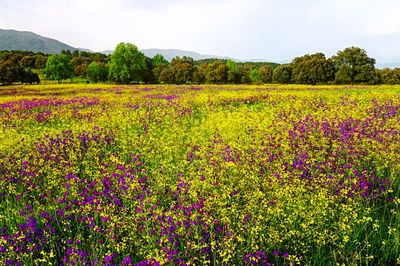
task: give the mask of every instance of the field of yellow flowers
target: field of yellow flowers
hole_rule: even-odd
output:
[[[39,85],[0,88],[0,265],[279,265],[400,265],[400,87],[383,87],[231,86],[179,86]]]

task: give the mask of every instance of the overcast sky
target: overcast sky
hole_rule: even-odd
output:
[[[275,61],[284,61],[307,53],[322,52],[329,56],[346,47],[358,46],[367,50],[368,54],[379,62],[395,62],[400,60],[400,0],[178,0],[0,0],[0,28],[32,31],[41,35],[57,39],[72,46],[86,48],[97,51],[112,49],[121,41],[135,43],[140,49],[149,48],[173,48],[232,57],[239,59],[265,59]]]

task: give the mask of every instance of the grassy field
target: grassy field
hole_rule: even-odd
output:
[[[256,86],[127,86],[62,84],[26,86],[0,87],[0,265],[61,265],[351,265],[400,265],[400,86],[319,86],[284,85]]]

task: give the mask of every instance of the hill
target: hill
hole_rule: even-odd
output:
[[[0,50],[21,50],[26,51],[41,52],[49,54],[54,54],[59,53],[63,50],[70,50],[72,51],[78,49],[73,47],[54,39],[49,38],[38,35],[32,32],[24,31],[8,30],[0,29]]]
[[[0,51],[5,50],[17,50],[38,52],[42,52],[48,54],[55,54],[59,53],[63,50],[69,50],[71,51],[76,50],[92,52],[91,50],[82,48],[76,48],[54,39],[42,36],[32,32],[0,29]],[[214,58],[219,59],[230,59],[237,62],[269,62],[263,59],[251,60],[241,60],[229,57],[216,55],[201,54],[197,52],[177,49],[159,49],[156,48],[152,49],[145,49],[141,50],[146,56],[152,58],[154,55],[159,54],[163,55],[169,62],[175,57],[180,56],[178,57],[187,56],[193,58],[194,60],[198,60]],[[111,54],[113,50],[100,51],[105,54]]]
[[[140,50],[148,57],[152,57],[157,54],[161,54],[162,55],[169,61],[171,61],[174,57],[179,56],[179,57],[186,56],[193,58],[195,60],[206,59],[211,58],[226,59],[230,59],[238,61],[238,60],[231,58],[222,56],[214,55],[209,55],[201,54],[196,52],[183,50],[175,49],[142,49],[144,50]]]

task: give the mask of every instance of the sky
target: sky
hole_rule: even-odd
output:
[[[155,48],[166,49],[170,48],[194,51],[201,53],[232,57],[238,59],[263,59],[278,62],[290,61],[294,57],[309,53],[322,52],[328,57],[347,47],[357,46],[366,50],[369,56],[375,58],[379,62],[400,62],[400,0],[208,0],[51,0],[0,0],[0,28],[31,31],[40,35],[53,38],[75,47],[86,48],[96,51],[111,50],[120,42],[128,42],[136,44],[140,49]]]

